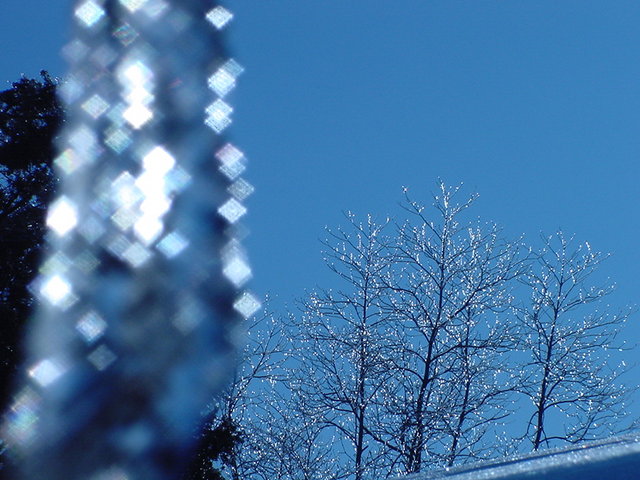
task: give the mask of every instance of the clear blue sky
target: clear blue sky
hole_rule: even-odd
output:
[[[533,241],[541,230],[550,233],[559,227],[613,256],[601,270],[620,286],[610,302],[617,306],[640,303],[640,216],[638,212],[640,190],[640,3],[636,0],[398,0],[394,1],[236,0],[228,4],[237,15],[231,27],[233,51],[246,70],[232,99],[236,108],[233,138],[251,159],[249,178],[258,190],[249,202],[251,235],[247,241],[255,271],[254,290],[261,294],[273,292],[286,302],[318,284],[330,286],[332,279],[322,264],[319,241],[325,228],[342,222],[342,210],[383,215],[396,213],[402,186],[408,186],[416,199],[427,199],[439,176],[448,183],[464,182],[468,190],[481,194],[474,213],[504,226],[508,235],[524,234]],[[43,68],[58,76],[65,72],[58,53],[66,37],[71,0],[3,0],[0,21],[0,82],[15,81],[23,73],[34,77]],[[640,342],[640,315],[636,315],[626,333],[630,342]]]

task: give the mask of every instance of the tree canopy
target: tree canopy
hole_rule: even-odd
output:
[[[52,168],[55,138],[63,121],[63,110],[56,93],[56,82],[43,70],[40,80],[24,78],[14,83],[10,89],[0,92],[0,327],[0,348],[2,352],[0,376],[0,385],[3,407],[7,403],[12,379],[20,360],[20,340],[34,299],[28,288],[36,273],[45,231],[45,209],[58,181]]]

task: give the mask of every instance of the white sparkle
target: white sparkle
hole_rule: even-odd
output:
[[[153,216],[157,217],[161,217],[168,212],[171,206],[171,202],[168,197],[164,196],[158,196],[154,197],[149,197],[144,200],[140,206],[140,211],[145,215]]]
[[[251,269],[243,259],[239,257],[234,257],[224,266],[223,273],[236,287],[240,287],[250,279],[252,275]]]
[[[120,0],[120,3],[128,9],[132,13],[138,10],[144,6],[147,2],[147,0]]]
[[[222,29],[233,17],[233,15],[230,11],[220,5],[210,10],[206,16],[207,20],[213,24],[218,30]]]
[[[141,61],[136,61],[125,68],[122,72],[123,77],[130,83],[135,86],[145,85],[150,81],[153,76],[153,74],[149,68]]]
[[[84,23],[86,27],[91,27],[101,19],[105,15],[105,11],[92,0],[88,0],[78,7],[74,12],[76,17]]]
[[[133,104],[128,107],[123,113],[123,118],[135,129],[139,129],[153,117],[153,112],[144,105],[142,104]]]
[[[150,151],[143,159],[143,167],[147,170],[152,170],[162,175],[168,173],[174,166],[176,162],[173,156],[166,151],[163,147],[157,146]]]
[[[134,225],[134,230],[138,238],[146,245],[152,244],[160,235],[164,227],[163,223],[155,216],[143,216],[138,219]]]
[[[140,199],[141,194],[135,185],[135,178],[127,171],[123,171],[111,184],[113,198],[116,204],[122,206],[131,207]]]
[[[208,82],[209,88],[212,89],[215,93],[221,97],[223,97],[235,88],[236,82],[236,78],[232,75],[226,70],[222,67],[209,77]]]
[[[70,284],[64,278],[59,275],[55,275],[46,281],[45,281],[40,290],[40,294],[46,298],[52,305],[59,306],[67,302],[72,296],[72,289]]]
[[[63,196],[52,204],[48,212],[46,223],[48,226],[60,236],[63,236],[74,228],[78,222],[77,211],[75,205],[65,196]]]
[[[35,380],[41,387],[47,387],[57,380],[64,372],[65,370],[60,364],[49,359],[46,359],[41,361],[29,369],[28,372],[29,376]]]
[[[219,213],[226,219],[231,223],[234,223],[246,213],[247,209],[239,202],[235,198],[230,199],[218,209],[218,213]]]
[[[250,317],[256,313],[261,307],[260,302],[251,294],[245,291],[235,302],[233,306],[235,310],[239,312],[245,319]]]
[[[135,86],[132,88],[130,88],[124,97],[127,102],[132,105],[136,104],[149,105],[154,98],[152,94],[148,90],[142,86]]]
[[[153,171],[145,170],[135,179],[135,185],[145,196],[153,198],[162,197],[164,196],[165,188],[165,184],[163,176]]]
[[[232,122],[229,116],[233,111],[232,107],[220,99],[219,99],[207,107],[206,112],[208,116],[204,123],[212,129],[217,133],[220,133],[229,126]]]
[[[231,180],[234,180],[246,169],[244,153],[231,144],[225,144],[215,155],[217,159],[221,162],[220,171]]]
[[[244,159],[244,153],[232,144],[228,143],[221,148],[215,155],[223,164],[228,164],[240,162]]]

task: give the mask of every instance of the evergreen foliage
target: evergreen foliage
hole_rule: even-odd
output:
[[[63,110],[56,94],[56,82],[43,70],[40,80],[23,78],[6,91],[0,92],[0,320],[0,396],[3,408],[7,404],[12,381],[20,359],[20,340],[34,299],[28,288],[36,273],[45,231],[45,210],[57,183],[57,179],[52,168],[54,153],[54,139],[63,121]]]

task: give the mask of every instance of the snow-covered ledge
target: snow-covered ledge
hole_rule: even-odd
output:
[[[566,448],[549,450],[498,461],[481,462],[472,465],[453,468],[437,472],[426,472],[405,477],[404,480],[483,480],[487,479],[532,480],[633,480],[640,478],[640,434],[633,434]]]

